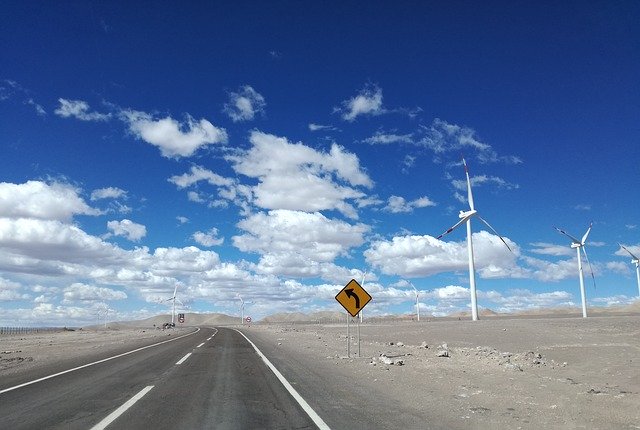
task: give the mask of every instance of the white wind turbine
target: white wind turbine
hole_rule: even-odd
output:
[[[640,296],[640,262],[639,258],[629,251],[626,247],[621,244],[619,244],[632,258],[631,263],[635,264],[636,268],[637,281],[638,285],[639,294]]]
[[[554,227],[560,233],[568,237],[572,240],[571,247],[576,249],[577,255],[579,276],[581,296],[583,317],[587,319],[586,294],[585,296],[584,279],[582,265],[582,260],[580,250],[582,249],[590,270],[595,288],[595,278],[586,252],[585,245],[587,239],[592,227],[592,221],[581,240],[579,240],[565,232],[564,230]]]
[[[475,281],[475,271],[473,249],[471,223],[471,218],[475,216],[494,232],[511,252],[513,252],[507,243],[489,223],[481,217],[475,209],[471,188],[471,184],[466,163],[463,157],[462,161],[465,169],[468,194],[468,202],[470,207],[470,211],[460,211],[459,215],[460,221],[437,237],[437,240],[450,233],[462,224],[466,222],[467,234],[467,241],[468,255],[470,288],[471,302],[472,320],[478,320],[477,295]]]
[[[415,297],[415,303],[417,316],[417,320],[419,323],[420,319],[419,300],[419,292],[411,282],[410,284],[414,291]]]
[[[177,292],[178,284],[176,284],[173,295],[171,298],[164,300],[167,301],[172,301],[172,315],[171,323],[175,328],[175,319],[176,301],[177,301],[182,304],[177,298]]]
[[[239,293],[237,296],[241,303],[240,307],[241,309],[241,324],[244,324],[245,320],[244,314],[245,304],[252,304],[252,302],[245,302]]]

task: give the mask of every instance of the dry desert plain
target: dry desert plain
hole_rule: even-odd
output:
[[[340,406],[362,415],[363,428],[534,429],[640,429],[640,313],[634,310],[626,314],[600,314],[590,318],[552,316],[488,317],[475,322],[469,320],[425,318],[421,321],[366,321],[360,327],[360,354],[358,358],[357,325],[351,324],[351,358],[347,357],[346,324],[294,323],[272,323],[238,327],[255,342],[304,396],[306,384],[313,384],[334,401],[307,399],[321,416],[324,408]],[[94,329],[80,331],[0,337],[0,378],[23,372],[31,372],[52,361],[65,362],[84,357],[88,359],[99,350],[120,350],[176,335],[185,329],[166,330],[121,328],[105,330]]]

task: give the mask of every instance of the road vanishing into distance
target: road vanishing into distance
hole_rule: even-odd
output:
[[[40,369],[38,374],[24,375],[4,378],[0,383],[0,429],[193,429],[329,429],[325,423],[277,370],[272,370],[252,343],[239,332],[229,328],[194,328],[193,332],[165,341],[131,351],[124,351],[86,363],[79,362],[65,368]]]

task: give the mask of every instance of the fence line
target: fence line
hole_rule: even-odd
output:
[[[65,330],[65,328],[55,327],[0,327],[0,335],[20,335],[24,334],[45,333],[49,333],[63,331]]]

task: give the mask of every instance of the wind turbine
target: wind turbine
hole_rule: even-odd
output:
[[[419,323],[420,319],[419,300],[419,293],[418,291],[412,283],[410,283],[410,284],[414,291],[415,297],[415,301],[417,317],[417,320]]]
[[[635,264],[636,268],[637,281],[638,285],[639,294],[640,296],[640,262],[639,258],[630,252],[626,247],[621,244],[619,244],[627,253],[631,255],[632,258],[631,263]]]
[[[171,298],[164,300],[167,301],[173,301],[172,308],[172,316],[171,323],[174,328],[175,326],[175,312],[176,304],[177,296],[176,298],[177,292],[178,284],[176,284],[173,295]],[[179,300],[178,301],[181,303]]]
[[[241,303],[241,324],[244,324],[244,309],[245,303],[239,293],[237,296],[239,299]]]
[[[595,278],[586,252],[585,245],[587,239],[592,227],[592,221],[581,240],[579,240],[561,229],[554,227],[558,232],[568,237],[572,240],[571,247],[576,249],[577,255],[580,286],[583,318],[587,318],[586,298],[584,284],[584,280],[581,255],[580,250],[582,249],[590,270],[595,288]]]
[[[364,271],[363,270],[362,277],[362,281],[361,286],[364,290],[364,286],[366,274],[368,272]],[[364,322],[363,321],[363,310],[360,310],[359,315],[360,323]]]
[[[479,215],[477,210],[475,210],[470,181],[469,174],[466,162],[463,157],[462,161],[465,169],[468,194],[469,211],[460,211],[459,215],[460,221],[436,238],[439,239],[453,231],[462,224],[466,222],[467,234],[467,242],[468,254],[470,289],[471,301],[472,321],[478,320],[477,295],[475,281],[475,272],[471,224],[471,219],[475,216],[494,232],[511,252],[513,252],[507,243],[490,224]]]

